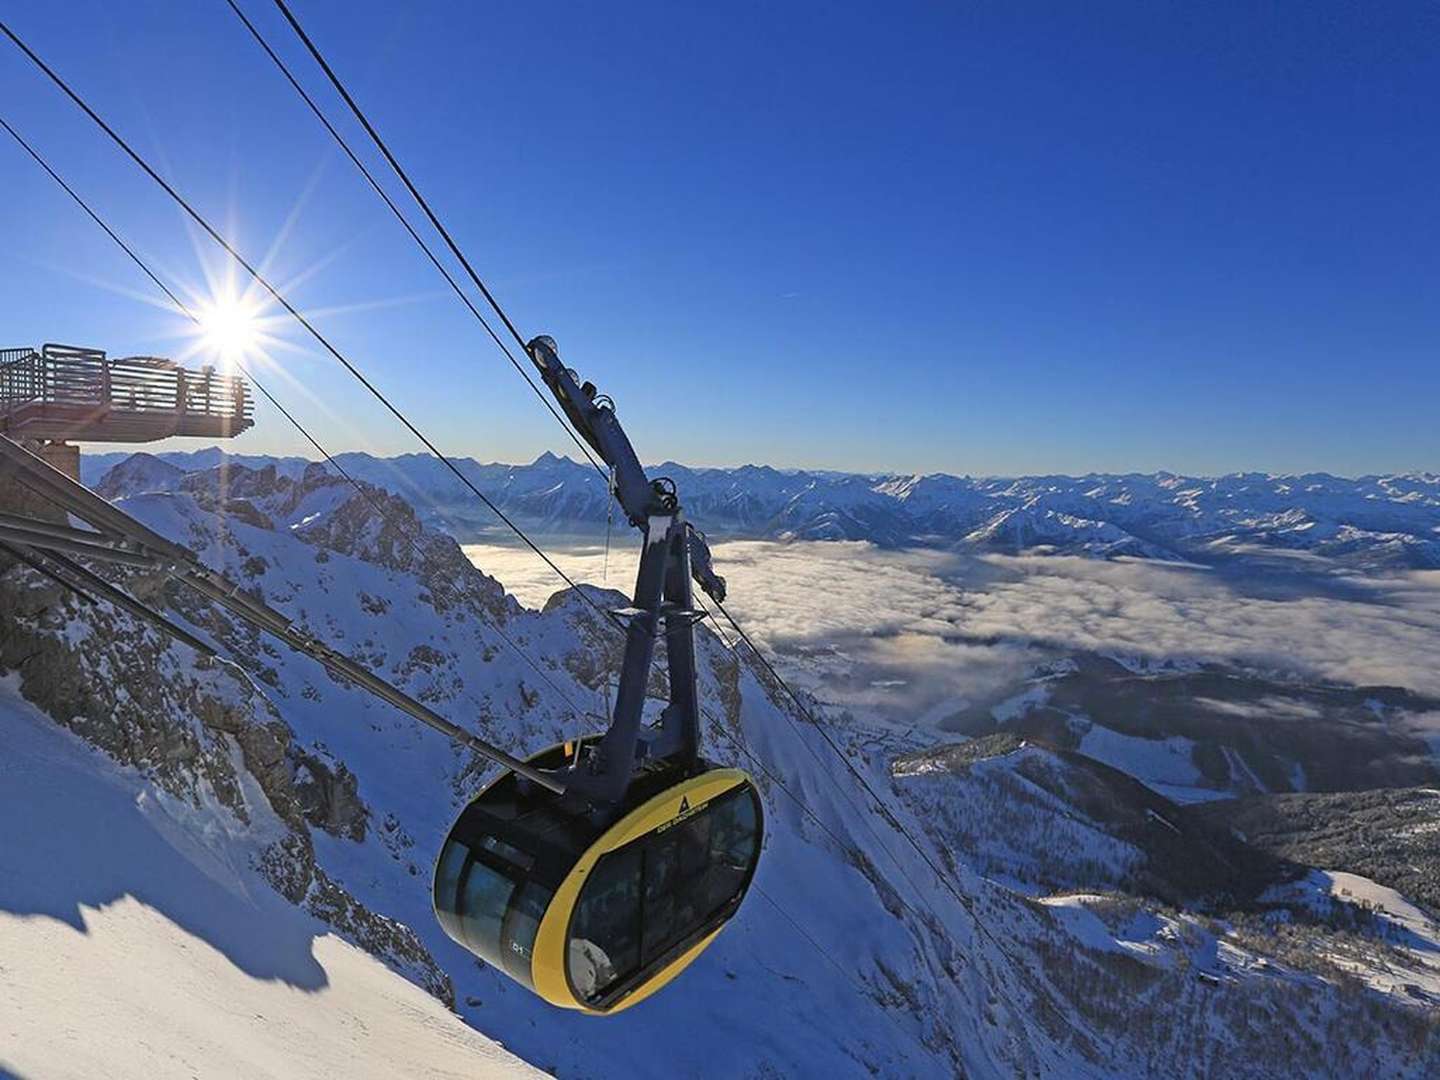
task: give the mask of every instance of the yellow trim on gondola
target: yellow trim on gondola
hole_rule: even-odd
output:
[[[591,1009],[575,996],[567,977],[567,938],[573,910],[588,875],[601,856],[647,834],[659,832],[698,811],[715,798],[750,781],[741,769],[714,769],[664,791],[637,807],[604,833],[587,850],[561,884],[549,904],[538,929],[531,964],[532,981],[537,994],[552,1004],[596,1015],[611,1015],[645,999],[679,975],[713,940],[721,928],[717,928],[606,1010]]]

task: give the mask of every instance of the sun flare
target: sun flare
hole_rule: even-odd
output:
[[[203,347],[215,350],[222,358],[241,358],[253,352],[260,344],[261,332],[259,313],[255,308],[239,298],[230,296],[218,298],[204,305],[199,312],[200,326]]]

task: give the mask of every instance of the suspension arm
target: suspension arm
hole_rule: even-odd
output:
[[[679,512],[678,496],[664,481],[649,481],[631,442],[617,418],[613,404],[589,382],[579,383],[577,375],[560,361],[555,340],[543,334],[532,339],[526,347],[543,380],[575,428],[614,471],[614,494],[631,524],[649,536],[651,517],[672,517]],[[723,602],[726,593],[725,580],[713,571],[711,552],[703,536],[692,528],[688,532],[691,571],[697,584],[718,602]]]
[[[619,423],[613,407],[606,398],[598,397],[593,383],[580,384],[575,374],[560,361],[554,340],[543,335],[530,340],[527,349],[546,384],[580,435],[591,445],[614,472],[616,497],[632,525],[643,531],[651,514],[668,513],[674,509],[673,494],[668,498],[649,481],[628,437]]]

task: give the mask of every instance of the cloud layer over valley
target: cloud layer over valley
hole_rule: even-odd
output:
[[[962,556],[936,551],[884,551],[865,543],[737,541],[716,545],[716,567],[730,579],[731,609],[757,638],[783,653],[791,670],[829,701],[931,719],[1002,695],[1039,662],[1080,651],[1162,661],[1230,662],[1317,679],[1401,687],[1440,696],[1440,571],[1371,576],[1340,571],[1315,558],[1239,571],[1136,560],[1105,561],[1063,556]],[[541,605],[556,588],[554,575],[527,550],[474,544],[466,552],[528,605]],[[578,579],[600,584],[605,558],[603,546],[561,549],[558,562]],[[628,592],[633,578],[636,548],[610,550],[608,585]]]

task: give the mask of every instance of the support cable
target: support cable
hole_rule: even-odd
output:
[[[463,253],[362,110],[283,0],[275,0],[276,6],[379,150],[448,247],[509,331],[522,350],[526,350],[525,340]]]
[[[870,782],[848,757],[821,723],[729,612],[722,602],[717,601],[716,606],[737,636],[749,649],[779,686],[784,689],[801,713],[819,733],[826,744],[868,794],[889,824],[904,837],[941,880],[959,897],[959,893],[949,884],[948,877],[893,814]]]
[[[781,714],[787,722],[799,741],[819,767],[821,772],[831,783],[865,828],[877,847],[885,852],[925,908],[938,920],[938,913],[925,897],[925,893],[910,872],[909,868],[881,838],[870,818],[852,798],[850,793],[826,766],[825,762],[810,740],[804,735],[799,726],[785,711],[781,709]],[[821,733],[830,749],[860,778],[860,774],[855,771],[841,749],[830,738],[821,725],[788,686],[785,687],[807,720]],[[903,826],[890,815],[879,795],[867,783],[865,786],[880,813],[886,817],[887,822],[899,831],[904,832]],[[747,636],[745,640],[752,652],[764,662],[776,682],[784,685],[777,672],[764,659]],[[716,622],[716,634],[739,662],[740,658],[738,646],[727,641]],[[721,604],[717,601],[717,605],[732,628],[741,633],[737,624]],[[936,870],[937,876],[941,876],[938,867],[931,866]],[[962,905],[969,911],[968,905],[962,900]],[[960,895],[957,891],[955,894],[958,900]]]
[[[925,1046],[923,1037],[905,1030],[896,1016],[874,991],[867,990],[863,983],[808,931],[803,924],[787,911],[756,882],[749,886],[771,905],[810,946],[834,967],[851,987],[862,997],[875,1003],[880,1011],[907,1040],[912,1039]]]
[[[475,495],[575,592],[620,631],[624,629],[617,617],[600,606],[473,483],[379,389],[215,229],[2,20],[0,29],[33,63],[125,152],[155,183],[325,349]],[[363,113],[283,1],[275,0],[278,7],[464,269],[523,350],[526,346],[523,337]],[[972,906],[887,806],[870,783],[848,758],[726,609],[718,600],[717,605],[730,626],[821,734],[823,739],[875,802],[885,820],[902,835],[971,916],[975,927],[1008,955],[1004,947],[975,914]],[[505,350],[518,370],[520,364]],[[777,784],[794,796],[778,778]]]
[[[786,692],[800,711],[819,732],[828,746],[870,796],[887,823],[904,838],[933,872],[938,880],[970,917],[974,929],[1000,952],[1022,976],[1033,982],[1037,977],[1030,967],[1017,959],[1010,947],[991,931],[976,911],[972,898],[965,896],[886,804],[865,776],[859,771],[795,692],[720,601],[717,606],[727,622],[774,679]],[[913,882],[888,846],[881,844],[909,881]],[[1066,1025],[1074,1035],[1080,1035],[1073,1022],[1062,1016]]]
[[[737,663],[739,659],[735,646],[726,634],[715,615],[711,611],[701,595],[697,592],[693,597],[699,605],[712,629],[726,650],[736,655]]]
[[[290,9],[285,0],[273,0],[279,10],[406,188],[522,349],[526,346],[524,338],[470,263],[366,115]],[[876,802],[891,824],[904,835],[942,880],[946,880],[941,870],[893,816],[868,781],[845,756],[821,725],[817,723],[795,693],[753,643],[721,603],[716,604],[730,625],[821,733],[827,743]],[[552,567],[569,581],[552,562]]]
[[[842,855],[855,849],[854,841],[848,841],[835,832],[801,796],[796,794],[758,755],[724,727],[710,712],[702,710],[702,715],[710,722],[712,733],[721,735],[794,803],[804,816],[813,822],[836,846]]]
[[[273,0],[279,10],[411,195],[520,346],[526,347],[523,337],[458,246],[440,220],[334,70],[296,18],[284,0]],[[868,782],[845,757],[821,726],[816,724],[825,740],[862,784],[894,827],[900,830],[943,881],[945,877],[933,861],[893,817]],[[808,711],[770,663],[757,649],[721,604],[717,601],[722,614],[808,718]]]
[[[275,4],[404,185],[494,310],[523,349],[525,345],[523,337],[463,253],[343,83],[296,18],[284,0],[274,0]],[[968,911],[968,906],[934,861],[894,816],[867,780],[845,756],[821,725],[817,724],[799,698],[729,614],[722,603],[717,601],[717,606],[735,631],[817,728],[826,742],[871,796],[889,823],[901,833]]]
[[[582,453],[599,472],[605,472],[589,449],[563,417],[545,392],[538,386],[478,309],[362,161],[358,157],[283,61],[234,0],[226,0],[227,4],[292,87],[358,170],[461,301],[481,325]]]
[[[53,551],[45,551],[43,555],[32,549],[0,541],[0,548],[51,580],[61,585],[87,603],[97,604],[96,593],[116,607],[153,624],[202,655],[243,671],[233,662],[224,657],[214,648],[161,613],[137,601],[85,567]]]
[[[416,202],[520,346],[526,347],[523,337],[463,253],[334,70],[296,18],[284,0],[273,0],[279,10]],[[821,725],[816,722],[802,702],[718,600],[717,606],[735,631],[821,734],[827,743],[874,800],[891,825],[901,832],[937,875],[956,895],[960,896],[933,860],[894,817],[869,782],[848,759]]]
[[[168,299],[182,315],[199,325],[201,320],[165,283],[125,240],[116,233],[99,215],[4,118],[0,116],[0,125],[122,251]],[[372,492],[344,468],[308,430],[238,359],[234,364],[294,428],[366,501],[373,511],[408,543],[423,568],[428,561],[416,538],[387,514]],[[499,637],[578,715],[581,710],[538,663],[494,620],[486,620]],[[429,584],[442,580],[456,599],[464,599],[457,586],[432,572]],[[186,641],[183,630],[177,636]]]
[[[11,439],[0,435],[0,473],[8,475],[60,509],[100,529],[113,531],[126,537],[135,553],[151,556],[152,568],[190,589],[244,621],[277,638],[288,647],[318,661],[338,677],[356,685],[430,727],[557,794],[566,792],[563,783],[455,724],[320,639],[282,613],[207,566],[193,552],[152,529],[62,473]],[[49,540],[37,535],[33,546],[45,547]]]
[[[356,101],[287,5],[284,0],[275,0],[276,6],[399,178],[474,283],[523,349],[525,345],[523,337],[473,267]],[[827,743],[861,782],[892,825],[904,832],[903,828],[889,812],[878,795],[864,778],[844,756],[820,725],[816,724]],[[760,653],[721,604],[716,601],[723,615],[770,672],[809,717],[809,713],[767,660]],[[907,839],[939,875],[939,868],[906,832]],[[607,529],[606,561],[608,566],[609,535]],[[574,583],[561,572],[562,577],[574,587]],[[552,562],[552,569],[560,571]]]

